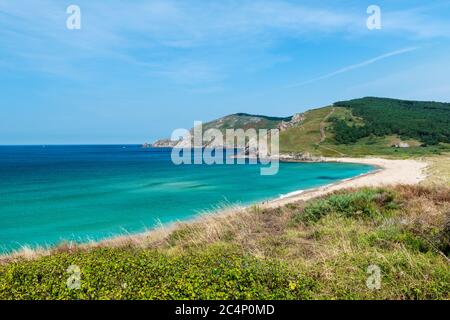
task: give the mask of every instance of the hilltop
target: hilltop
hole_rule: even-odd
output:
[[[275,129],[283,130],[299,124],[303,120],[302,116],[298,114],[287,117],[277,117],[260,115],[256,115],[245,113],[237,113],[222,117],[218,119],[208,122],[202,124],[203,132],[210,129],[218,129],[225,135],[226,129],[241,129],[245,130],[250,129],[268,129],[266,130]],[[170,139],[161,139],[152,144],[155,147],[175,147],[179,141],[170,141]],[[191,129],[191,133],[193,133],[193,129]]]
[[[259,129],[272,129],[277,128],[278,125],[283,122],[288,122],[292,120],[292,116],[288,117],[275,117],[260,115],[255,115],[244,113],[235,113],[237,114],[228,115],[219,119],[208,122],[203,125],[203,129],[206,130],[211,128],[215,128],[223,131],[230,128],[241,128],[245,130],[250,128]]]
[[[377,155],[405,156],[435,154],[450,151],[450,103],[416,101],[371,97],[335,102],[333,105],[311,110],[288,117],[273,117],[240,113],[229,115],[204,124],[203,129],[217,128],[222,131],[241,128],[245,130],[251,128],[280,129],[280,149],[282,153],[307,154],[322,156],[354,156]],[[154,146],[174,146],[165,144],[168,140],[161,140]]]

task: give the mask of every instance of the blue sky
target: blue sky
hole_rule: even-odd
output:
[[[148,1],[54,0],[0,0],[0,144],[129,143],[140,143],[167,136],[176,128],[190,128],[195,120],[207,121],[230,113],[241,112],[283,116],[326,105],[338,100],[370,96],[380,96],[424,100],[450,101],[450,1],[417,1],[411,0],[359,1],[217,0]],[[382,29],[370,30],[366,28],[367,7],[373,4],[380,6]],[[68,30],[66,8],[73,3],[81,8],[81,30]]]

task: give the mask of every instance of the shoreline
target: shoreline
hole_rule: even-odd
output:
[[[293,202],[304,201],[323,196],[342,189],[362,187],[377,187],[390,185],[407,184],[417,184],[426,179],[425,169],[429,166],[424,161],[406,159],[404,160],[388,159],[377,157],[349,158],[325,157],[319,162],[353,163],[358,164],[365,164],[374,166],[376,169],[370,172],[323,186],[304,190],[299,190],[291,192],[291,196],[288,195],[282,198],[272,200],[261,204],[262,208],[276,208]],[[300,160],[284,159],[280,156],[280,161],[295,162],[306,162]]]
[[[223,217],[229,214],[233,214],[244,211],[253,206],[257,206],[263,208],[278,208],[290,203],[308,200],[326,195],[339,190],[351,188],[364,187],[377,187],[385,185],[410,184],[417,184],[426,178],[425,170],[428,166],[426,162],[415,160],[394,160],[375,157],[366,157],[364,158],[322,158],[320,162],[350,163],[371,165],[376,168],[375,170],[319,187],[302,190],[295,190],[279,198],[275,199],[256,202],[252,204],[241,206],[237,205],[230,208],[225,208],[196,216],[190,219],[181,221],[177,221],[147,230],[142,232],[113,236],[101,240],[81,243],[76,243],[70,242],[48,247],[40,247],[32,248],[25,246],[21,249],[8,253],[0,254],[0,263],[4,263],[19,257],[30,259],[51,254],[63,245],[80,249],[86,249],[104,246],[109,246],[116,247],[126,243],[133,243],[138,245],[149,237],[154,238],[162,238],[168,235],[181,224],[188,224],[195,223],[208,216]],[[286,159],[280,157],[280,162],[312,162],[302,160]]]

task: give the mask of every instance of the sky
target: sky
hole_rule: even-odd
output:
[[[232,113],[241,112],[274,116],[286,116],[341,100],[371,96],[450,102],[450,0],[421,1],[411,0],[369,1],[231,0],[138,0],[130,1],[108,0],[0,0],[0,145],[23,144],[90,144],[143,143],[169,136],[174,129],[192,127],[194,120],[207,121]],[[379,6],[381,14],[381,29],[369,29],[366,24],[369,5]],[[67,9],[71,4],[80,7],[80,29],[67,29]]]

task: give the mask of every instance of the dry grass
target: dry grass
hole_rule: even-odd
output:
[[[0,263],[16,261],[22,259],[30,260],[57,253],[91,249],[100,247],[175,248],[179,250],[195,247],[199,248],[218,242],[231,242],[239,245],[249,252],[260,257],[271,257],[283,253],[286,257],[310,260],[330,258],[350,252],[355,244],[349,236],[357,239],[374,227],[372,222],[365,224],[358,220],[344,219],[333,216],[322,219],[318,224],[307,226],[301,224],[293,227],[292,218],[304,209],[306,203],[301,201],[277,208],[264,208],[253,206],[246,208],[235,206],[222,207],[215,212],[204,213],[193,221],[181,222],[159,227],[144,233],[119,236],[99,242],[80,244],[65,242],[51,249],[41,248],[33,249],[26,247],[9,255],[0,257]],[[401,186],[389,187],[396,191],[402,200],[402,213],[394,218],[385,218],[383,224],[408,225],[424,229],[445,225],[450,213],[450,188],[441,187],[417,186]],[[359,189],[346,189],[332,194],[354,193]]]
[[[450,154],[448,153],[439,156],[427,157],[423,159],[429,164],[427,173],[428,177],[423,183],[424,185],[431,186],[438,186],[442,185],[446,186],[450,186]]]
[[[192,221],[182,222],[178,222],[166,225],[161,224],[157,227],[146,232],[135,234],[128,234],[106,239],[98,242],[90,242],[79,244],[72,242],[64,242],[50,248],[41,247],[33,248],[26,246],[12,253],[0,256],[0,264],[4,264],[22,260],[31,260],[50,255],[60,253],[80,251],[104,247],[121,248],[125,247],[146,248],[164,248],[170,246],[174,240],[178,240],[183,238],[185,243],[181,247],[203,243],[209,243],[219,240],[223,230],[227,228],[231,230],[241,226],[245,222],[246,209],[239,206],[223,205],[210,212],[204,212],[196,219]],[[183,232],[192,236],[182,237]]]

